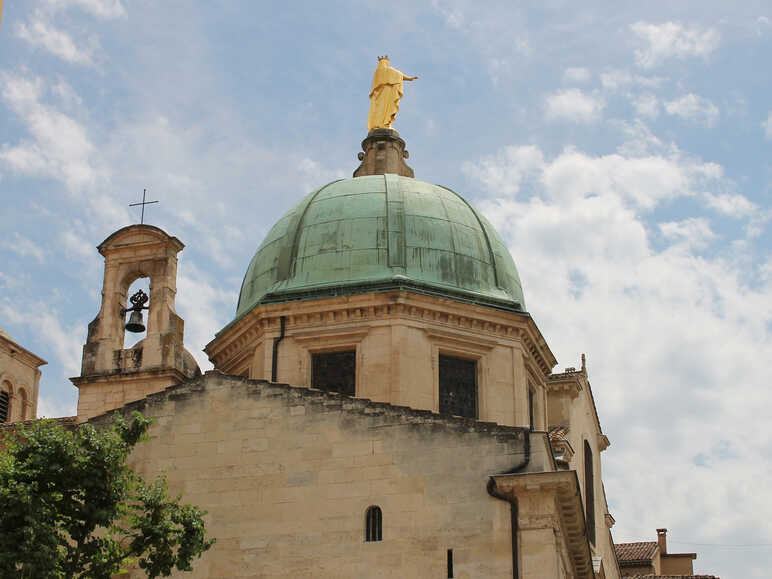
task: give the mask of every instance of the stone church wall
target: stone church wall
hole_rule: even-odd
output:
[[[447,577],[448,549],[453,549],[454,578],[512,578],[512,551],[509,505],[486,494],[487,475],[508,470],[522,459],[526,431],[346,397],[208,372],[203,378],[176,386],[125,407],[125,412],[136,408],[156,420],[151,430],[152,439],[139,445],[130,460],[145,477],[167,472],[171,490],[207,510],[207,533],[218,541],[186,577]],[[381,507],[383,515],[383,541],[365,542],[365,511],[371,504]],[[91,422],[106,423],[110,417],[101,415]]]
[[[39,384],[41,373],[38,367],[46,362],[22,348],[4,335],[0,328],[0,391],[5,393],[8,397],[8,407],[6,422],[13,422],[36,418]]]

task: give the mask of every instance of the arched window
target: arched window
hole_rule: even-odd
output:
[[[0,423],[10,422],[12,418],[11,411],[11,397],[13,393],[13,385],[7,380],[0,383]]]
[[[9,394],[4,390],[0,392],[0,423],[7,422],[9,417]]]
[[[371,506],[366,510],[365,523],[365,542],[382,541],[382,512],[379,506]]]
[[[124,333],[123,344],[123,349],[128,349],[132,348],[147,337],[147,327],[150,323],[149,314],[149,310],[142,310],[132,318],[132,311],[126,311],[124,315],[123,326]],[[127,291],[126,296],[126,300],[122,307],[128,310],[135,305],[130,299],[140,290],[149,298],[150,292],[150,277],[140,277],[132,282]],[[129,330],[126,326],[128,321],[143,321],[145,329],[137,330]],[[144,302],[143,306],[150,306],[149,302]]]
[[[591,543],[595,545],[595,507],[594,478],[594,464],[592,451],[588,442],[585,439],[584,446],[584,474],[585,508],[586,512],[585,514],[587,535]]]

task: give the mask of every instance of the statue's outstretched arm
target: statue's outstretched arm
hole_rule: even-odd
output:
[[[403,80],[408,81],[412,81],[417,79],[419,77],[417,76],[413,76],[411,77],[403,74]]]

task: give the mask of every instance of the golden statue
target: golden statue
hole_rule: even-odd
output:
[[[403,94],[403,80],[410,81],[417,79],[417,76],[409,77],[389,65],[388,55],[378,58],[378,63],[374,75],[370,95],[370,105],[368,119],[368,130],[387,128],[391,128],[399,108],[399,102]]]

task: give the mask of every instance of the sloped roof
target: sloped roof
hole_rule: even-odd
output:
[[[651,561],[656,553],[658,546],[657,541],[648,541],[644,542],[619,543],[614,545],[618,561],[621,565],[633,563],[638,563],[644,561]]]
[[[4,328],[0,327],[0,340],[3,340],[11,344],[12,349],[12,353],[17,353],[21,352],[24,358],[26,358],[26,363],[35,365],[36,367],[47,364],[46,360],[43,359],[19,344]]]

